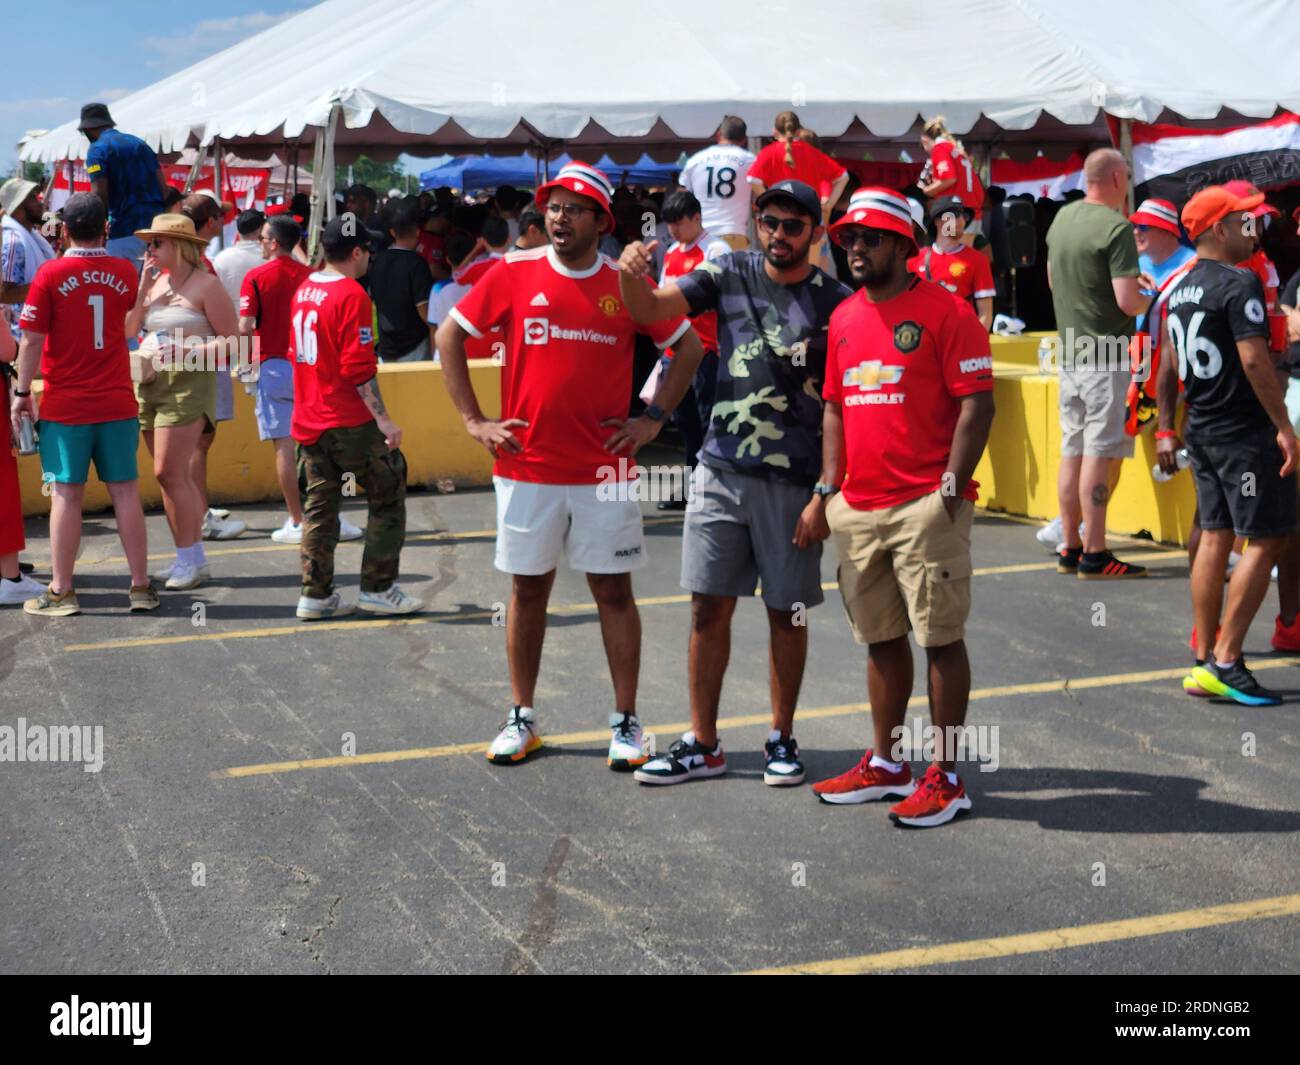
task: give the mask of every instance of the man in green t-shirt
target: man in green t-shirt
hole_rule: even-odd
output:
[[[1126,393],[1131,376],[1129,345],[1137,315],[1145,312],[1151,299],[1140,291],[1157,287],[1139,276],[1138,254],[1132,228],[1120,211],[1125,202],[1130,175],[1122,155],[1111,148],[1091,152],[1084,163],[1085,197],[1060,209],[1047,234],[1048,270],[1060,342],[1057,348],[1062,442],[1058,489],[1064,543],[1058,558],[1058,571],[1087,579],[1145,577],[1146,568],[1118,561],[1105,547],[1106,510],[1123,458],[1133,455],[1133,440],[1124,430]]]

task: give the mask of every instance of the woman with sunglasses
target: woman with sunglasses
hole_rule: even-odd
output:
[[[151,455],[178,557],[165,575],[167,590],[194,588],[210,576],[201,540],[205,503],[192,474],[192,462],[202,433],[215,425],[217,398],[216,369],[239,331],[234,306],[218,278],[207,270],[202,254],[206,241],[196,233],[192,220],[181,214],[157,215],[150,227],[135,234],[147,243],[139,297],[126,322],[128,336],[146,333],[140,352],[153,355],[154,377],[136,385],[143,436]]]

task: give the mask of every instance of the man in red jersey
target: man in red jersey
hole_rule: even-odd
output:
[[[991,330],[993,319],[993,304],[996,290],[988,258],[967,245],[961,239],[974,213],[956,197],[951,196],[935,201],[930,207],[930,217],[935,227],[935,242],[908,261],[908,269],[916,275],[939,284],[955,295],[971,304],[986,331]]]
[[[259,439],[273,442],[277,477],[289,515],[282,527],[272,533],[272,540],[281,543],[301,543],[303,518],[294,447],[290,429],[293,407],[293,365],[289,359],[291,303],[298,287],[312,271],[292,255],[301,237],[300,225],[289,216],[281,214],[265,221],[261,237],[263,251],[270,253],[266,261],[250,270],[243,278],[239,298],[239,330],[242,337],[256,337],[257,370],[255,408]]]
[[[301,547],[303,585],[296,616],[307,621],[349,614],[353,610],[333,587],[334,553],[339,537],[339,509],[345,481],[363,488],[369,506],[357,606],[370,613],[407,614],[421,610],[424,603],[404,593],[396,583],[405,531],[406,462],[399,448],[402,432],[388,414],[379,391],[371,301],[357,280],[368,269],[371,236],[354,214],[346,213],[327,224],[321,239],[326,268],[309,275],[296,290],[290,308],[290,357],[293,361],[294,401],[291,428],[306,486]]]
[[[635,707],[642,635],[630,574],[645,564],[640,507],[629,481],[634,451],[656,436],[668,414],[684,395],[704,352],[685,317],[642,328],[633,323],[620,296],[618,264],[598,252],[598,242],[613,226],[611,183],[601,171],[575,160],[537,191],[536,202],[545,209],[551,245],[507,254],[455,306],[435,337],[448,390],[471,435],[493,454],[498,521],[495,567],[513,576],[506,636],[513,705],[487,756],[501,765],[520,761],[542,746],[533,706],[550,592],[562,553],[572,569],[585,572],[598,612],[615,695],[608,763],[613,769],[630,769],[648,760]],[[470,381],[465,354],[466,337],[481,338],[500,324],[509,342],[502,375],[502,418],[484,416]],[[634,333],[647,332],[661,349],[674,345],[677,355],[644,415],[628,421]]]
[[[72,195],[63,208],[65,238],[71,245],[62,258],[43,262],[30,285],[20,319],[23,332],[10,410],[15,435],[24,416],[36,424],[39,412],[30,388],[39,359],[43,388],[39,413],[40,449],[45,481],[53,483],[50,522],[52,579],[47,591],[23,604],[27,614],[66,616],[80,613],[73,585],[74,565],[80,541],[85,484],[91,461],[112,500],[120,537],[131,574],[129,609],[133,612],[155,610],[160,603],[146,572],[147,545],[145,522],[139,497],[136,459],[139,434],[138,408],[132,385],[124,322],[137,297],[138,265],[107,254],[103,247],[106,217],[103,201],[91,192]]]
[[[856,640],[868,646],[868,686],[875,744],[849,772],[813,786],[819,798],[830,803],[858,803],[896,795],[903,798],[889,813],[894,823],[921,828],[941,824],[971,807],[955,768],[955,731],[964,724],[971,680],[963,632],[970,605],[970,533],[977,485],[970,479],[986,443],[994,412],[992,363],[988,336],[965,304],[908,272],[907,259],[916,252],[906,199],[888,190],[872,190],[875,201],[850,210],[833,228],[832,237],[846,249],[853,277],[863,287],[834,311],[830,325],[824,399],[822,482],[842,489],[828,504],[816,496],[809,504],[808,524],[824,537],[833,533],[840,559],[840,590]],[[918,787],[913,781],[900,733],[914,680],[908,628],[927,653],[931,714],[937,757]]]

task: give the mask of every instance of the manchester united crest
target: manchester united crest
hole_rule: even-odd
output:
[[[919,346],[922,334],[921,326],[914,321],[908,320],[898,324],[894,331],[894,343],[898,351],[905,354],[911,353]]]
[[[603,313],[610,317],[616,316],[621,311],[621,303],[617,298],[611,295],[606,295],[599,298],[598,305]]]

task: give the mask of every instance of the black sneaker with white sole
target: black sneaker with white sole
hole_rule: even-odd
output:
[[[640,783],[651,785],[671,785],[681,783],[694,778],[718,776],[726,772],[726,763],[720,740],[712,749],[696,742],[693,733],[688,732],[672,744],[667,754],[653,758],[634,772],[634,779]]]
[[[766,755],[766,764],[764,776],[764,783],[770,786],[794,786],[803,782],[805,775],[804,767],[799,757],[798,745],[793,735],[782,737],[780,733],[773,730],[769,735],[769,739],[765,745]]]

